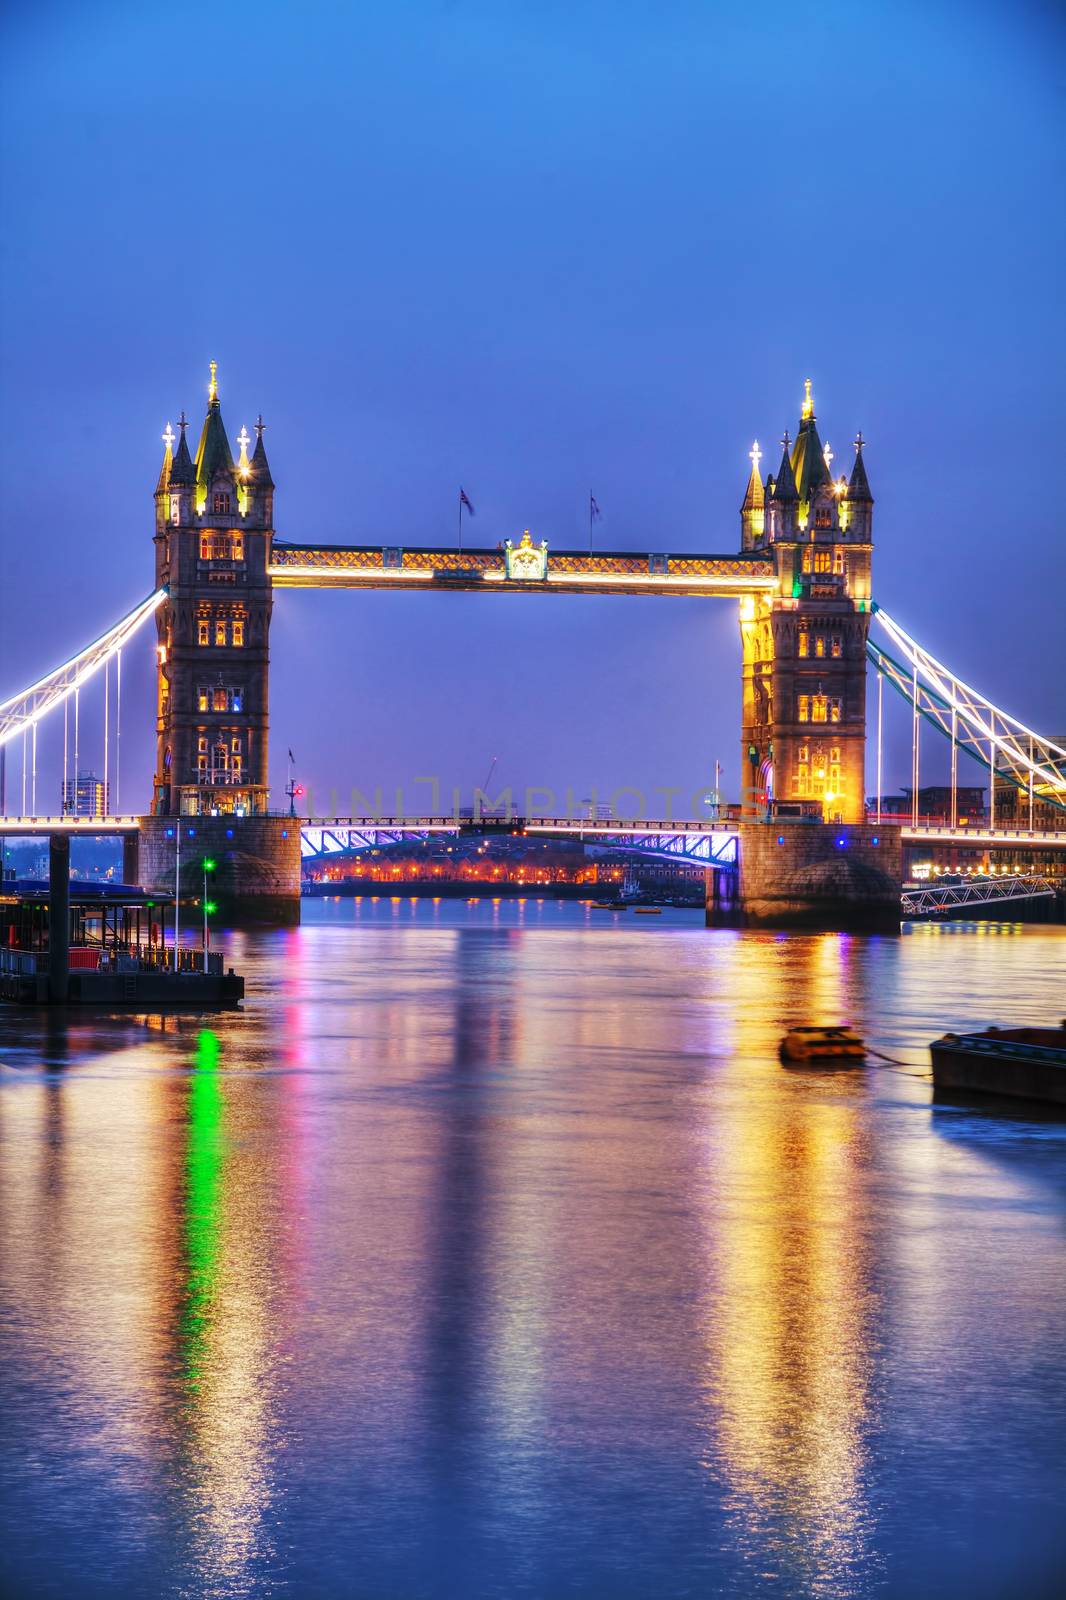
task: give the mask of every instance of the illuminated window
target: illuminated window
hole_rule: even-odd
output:
[[[833,723],[839,723],[841,719],[841,702],[839,698],[832,698],[829,702],[829,720]],[[821,720],[825,720],[824,715]]]
[[[197,770],[199,775],[206,776],[207,766],[207,755],[198,755],[197,762]]]
[[[215,711],[225,711],[229,708],[227,703],[228,699],[227,691],[221,687],[214,690],[212,696],[212,705],[211,709]]]
[[[840,546],[835,546],[833,554],[833,572],[843,576],[845,569],[845,562],[844,549]]]
[[[232,769],[235,776],[240,774],[242,766],[242,757],[239,752],[235,752],[232,757]]]
[[[212,531],[202,533],[200,541],[200,560],[243,560],[243,536],[239,533],[233,533]]]
[[[198,751],[202,753],[206,753],[208,745],[206,736],[202,736],[198,738]]]
[[[822,659],[826,653],[826,643],[824,635],[819,634],[815,636],[815,656]]]
[[[170,497],[170,519],[172,524],[177,525],[180,523],[180,496],[173,493]]]
[[[800,630],[798,637],[798,657],[805,658],[809,656],[809,633],[805,630]]]
[[[815,521],[815,526],[819,528],[830,528],[832,525],[832,516],[830,508],[826,507],[819,507],[816,512]]]
[[[210,643],[209,623],[205,618],[198,621],[198,644],[201,646],[206,646]]]
[[[230,496],[228,493],[216,492],[213,499],[213,510],[215,514],[228,514],[230,511]]]
[[[842,638],[838,635],[834,635],[831,639],[830,653],[833,658],[838,658],[842,657]]]
[[[811,721],[818,723],[823,723],[827,721],[828,703],[827,697],[822,694],[817,694],[811,697]]]
[[[224,620],[217,620],[215,624],[215,646],[223,646],[226,644],[226,625]]]
[[[810,713],[810,697],[806,695],[798,695],[797,717],[800,722],[806,722],[811,720]]]
[[[810,550],[805,548],[802,557],[802,572],[808,575],[811,571],[811,554]]]
[[[841,758],[840,747],[833,746],[830,750],[830,761],[833,763],[839,763]]]
[[[801,763],[805,763],[809,761],[809,746],[805,744],[799,747],[798,754],[798,759]]]
[[[840,765],[830,764],[829,773],[830,786],[834,793],[840,794]]]
[[[206,689],[201,688],[197,692],[197,710],[204,711],[208,710],[209,697]]]
[[[238,619],[233,621],[232,626],[232,642],[234,646],[243,646],[244,642],[244,625],[243,620]]]
[[[833,553],[827,549],[819,549],[814,552],[814,573],[830,573],[833,568]]]
[[[230,709],[237,712],[242,711],[242,704],[243,692],[240,690],[231,690],[231,702]]]

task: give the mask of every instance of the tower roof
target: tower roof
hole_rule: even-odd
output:
[[[765,494],[759,466],[762,455],[757,439],[749,453],[752,464],[751,472],[741,509],[741,511],[760,510],[764,507],[765,499]]]
[[[179,422],[180,440],[170,470],[169,481],[171,485],[192,486],[196,480],[195,469],[190,455],[186,438],[186,430],[187,424],[183,411]]]
[[[159,478],[156,487],[157,494],[167,489],[170,479],[172,464],[172,446],[174,438],[173,431],[168,420],[167,428],[162,437],[165,446],[164,455]]]
[[[263,440],[264,425],[261,414],[256,419],[257,442],[251,460],[251,482],[258,488],[275,488],[271,474]]]
[[[235,470],[231,450],[221,416],[216,377],[217,364],[212,361],[209,391],[209,404],[195,459],[196,481],[198,488],[206,490],[216,475],[220,473],[233,477]]]
[[[783,441],[783,452],[781,464],[776,479],[772,497],[779,502],[796,502],[799,498],[796,487],[796,480],[794,475],[789,453],[789,440],[787,432]]]
[[[811,385],[811,381],[807,378],[798,434],[791,458],[794,479],[800,501],[809,501],[816,490],[824,486],[831,485],[831,475],[824,456],[824,450],[818,434]]]
[[[850,479],[846,497],[848,501],[873,504],[873,500],[864,463],[863,454],[864,442],[861,432],[857,436],[855,442],[856,456]]]

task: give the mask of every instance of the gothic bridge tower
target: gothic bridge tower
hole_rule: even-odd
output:
[[[752,471],[741,511],[743,549],[773,553],[777,587],[772,597],[742,604],[743,681],[742,756],[744,815],[753,817],[802,801],[800,809],[830,822],[858,823],[865,819],[866,643],[870,617],[873,500],[863,459],[863,437],[858,434],[850,479],[831,475],[832,451],[820,441],[808,379],[795,444],[786,433],[778,472],[762,481],[757,443],[752,452]]]
[[[249,459],[247,429],[240,430],[238,461],[234,461],[221,414],[215,365],[212,361],[208,407],[194,460],[190,455],[183,413],[177,450],[172,455],[173,435],[168,423],[163,464],[156,490],[155,564],[157,586],[167,585],[170,597],[157,611],[158,645],[157,756],[153,798],[154,815],[257,815],[267,810],[269,624],[273,604],[269,572],[273,534],[273,486],[259,419],[254,453]]]
[[[203,890],[203,859],[213,860],[212,894],[221,921],[298,922],[300,902],[300,833],[289,817],[268,813],[268,683],[274,488],[258,419],[255,449],[242,426],[235,463],[221,415],[215,363],[211,363],[208,408],[194,459],[190,453],[183,414],[177,444],[168,424],[163,464],[155,492],[155,581],[169,593],[157,612],[157,750],[151,816],[139,819],[137,881],[154,892],[171,895],[179,869],[183,901],[198,900]]]

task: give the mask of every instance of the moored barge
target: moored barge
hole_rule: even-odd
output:
[[[1066,1020],[1060,1027],[1003,1029],[993,1027],[978,1033],[960,1035],[949,1032],[930,1046],[934,1088],[961,1093],[1024,1099],[1066,1106]]]
[[[69,881],[65,936],[59,941],[52,937],[57,902],[48,883],[5,881],[0,892],[0,999],[28,1005],[63,1004],[142,1009],[217,1009],[237,1006],[244,996],[244,977],[224,968],[222,952],[167,944],[164,922],[167,900],[132,886]]]

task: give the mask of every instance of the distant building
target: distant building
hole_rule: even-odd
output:
[[[102,818],[110,814],[110,786],[97,778],[95,773],[78,773],[76,780],[67,780],[62,787],[62,815]]]
[[[942,819],[949,823],[952,813],[952,791],[950,785],[929,785],[918,788],[918,816],[923,819]],[[985,786],[960,786],[955,789],[955,818],[960,825],[975,824],[986,820]],[[914,815],[913,788],[905,787],[900,794],[882,795],[880,803],[881,815],[908,818]],[[877,801],[875,796],[867,801],[869,811],[877,813]]]
[[[1030,794],[1027,786],[1021,788],[1001,775],[997,775],[994,790],[996,826],[1011,830],[1059,831],[1066,828],[1066,761],[1056,769],[1057,782],[1034,783],[1030,810]],[[1052,741],[1066,749],[1066,735],[1059,735]]]

